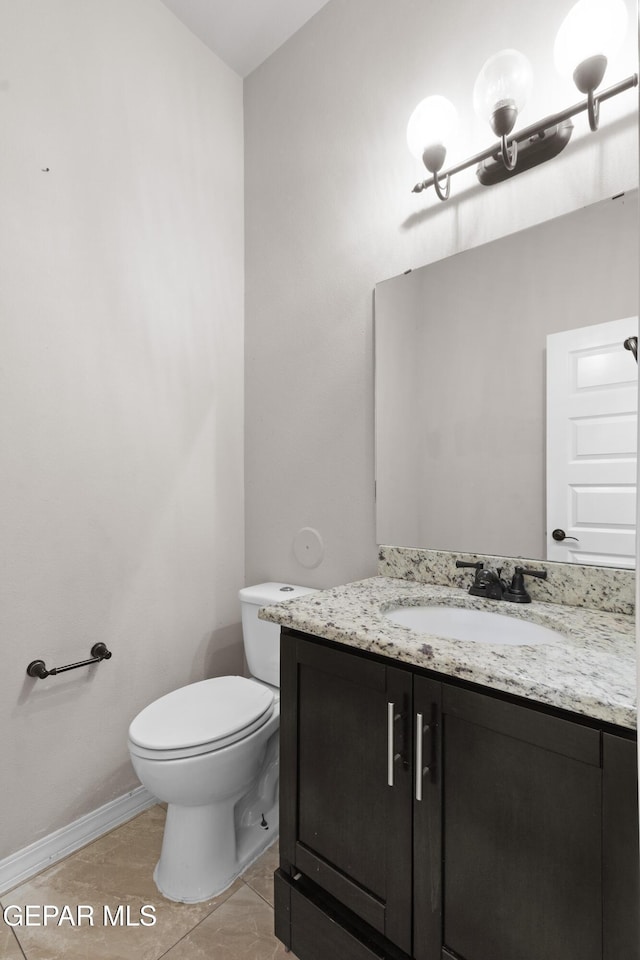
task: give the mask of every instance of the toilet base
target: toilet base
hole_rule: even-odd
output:
[[[154,871],[154,880],[160,893],[169,900],[186,903],[202,902],[223,893],[244,870],[248,868],[278,837],[278,801],[262,812],[266,826],[261,822],[237,823],[233,804],[218,804],[195,807],[168,805],[161,856]]]

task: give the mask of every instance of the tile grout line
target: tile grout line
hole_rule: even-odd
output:
[[[28,960],[27,956],[19,939],[14,928],[10,927],[10,932],[14,939],[20,953],[24,960]],[[4,911],[4,905],[0,900],[0,911]],[[8,926],[5,924],[3,919],[3,926]]]
[[[19,938],[14,927],[9,927],[9,928],[17,946],[20,954],[24,960],[28,960],[27,953],[26,955],[25,949],[21,943]],[[5,906],[0,900],[0,913],[4,910]],[[3,926],[9,926],[5,924],[3,919]]]
[[[231,895],[220,902],[172,944],[156,957],[155,960],[162,960],[174,949],[185,940],[207,920],[235,894]],[[267,906],[273,915],[274,909],[273,905],[264,895],[242,876],[236,878],[243,884],[236,892],[248,888],[261,902]],[[27,946],[22,944],[15,929],[11,927],[11,933],[14,941],[17,945],[20,957],[29,960],[27,952]],[[78,850],[72,852],[60,862],[70,859],[95,843],[103,837],[97,837]],[[106,833],[110,834],[117,832],[125,824],[121,824]],[[148,811],[142,811],[125,823],[129,823],[142,815]],[[36,875],[41,876],[51,868],[47,868]],[[6,894],[12,891],[4,891],[2,900],[6,899]],[[3,908],[3,904],[0,900],[0,912]],[[59,865],[52,864],[51,867]],[[21,885],[18,884],[14,889]]]
[[[268,900],[266,898],[261,892],[251,885],[251,883],[243,880],[246,886],[247,886],[258,896],[265,902],[273,912],[275,906]]]
[[[12,932],[19,950],[24,960],[28,960],[27,955],[17,935],[13,929]]]
[[[234,894],[222,901],[203,917],[188,931],[181,937],[169,948],[156,958],[156,960],[162,960],[177,946],[186,939],[200,926],[207,920],[222,906],[228,902]],[[240,877],[241,882],[246,886],[250,886]]]
[[[191,935],[203,922],[209,918],[222,906],[228,901],[229,897],[219,903],[208,913],[196,923],[177,940],[154,959],[161,960],[165,957],[177,946]],[[11,931],[21,955],[25,960],[29,959],[15,931],[12,927]],[[243,884],[253,890],[245,881],[240,878]],[[257,891],[253,891],[256,895],[260,896]],[[0,901],[0,911],[3,905]]]

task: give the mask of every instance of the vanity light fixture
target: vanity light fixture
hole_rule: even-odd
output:
[[[526,57],[518,51],[511,49],[502,50],[486,61],[476,81],[473,94],[474,107],[479,116],[488,122],[500,142],[443,171],[447,140],[455,124],[456,110],[445,97],[431,96],[421,102],[411,116],[407,130],[407,139],[411,152],[423,161],[431,177],[415,185],[412,191],[418,193],[433,185],[440,200],[449,199],[451,176],[474,165],[481,185],[492,185],[548,160],[560,153],[568,143],[573,130],[572,117],[586,110],[592,132],[598,129],[600,103],[638,85],[638,75],[634,74],[595,95],[610,59],[622,43],[627,28],[627,14],[624,0],[578,0],[560,26],[553,51],[559,73],[572,76],[578,90],[587,96],[584,100],[513,133],[515,123],[531,92],[533,81],[532,69]]]
[[[507,49],[492,56],[484,65],[475,83],[473,95],[474,107],[477,114],[488,123],[501,142],[500,156],[506,171],[512,171],[516,168],[518,143],[515,138],[509,147],[506,139],[513,129],[518,115],[525,105],[531,93],[533,82],[533,71],[527,58],[517,50]]]
[[[624,0],[579,0],[566,16],[557,34],[554,47],[554,56],[556,67],[561,75],[572,76],[577,89],[588,97],[588,113],[590,129],[595,132],[598,128],[598,112],[599,102],[593,93],[602,81],[610,58],[621,47],[627,28],[627,12]]]
[[[438,176],[446,156],[446,142],[457,123],[457,113],[450,101],[441,96],[430,96],[420,102],[411,115],[407,128],[407,142],[410,150],[418,159],[422,159],[426,168],[433,174],[433,184],[438,197],[442,200],[448,199],[450,190],[450,178],[447,174],[442,187]]]

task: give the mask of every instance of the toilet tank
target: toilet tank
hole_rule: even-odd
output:
[[[241,609],[244,649],[250,673],[256,678],[277,687],[280,687],[280,625],[261,620],[257,617],[260,607],[303,596],[317,591],[311,588],[277,582],[268,582],[253,586],[245,587],[239,591]]]

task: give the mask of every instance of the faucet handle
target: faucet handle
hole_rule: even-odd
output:
[[[525,587],[524,576],[531,576],[540,579],[547,579],[547,570],[530,570],[520,566],[516,566],[510,586],[504,593],[504,599],[513,602],[527,603],[531,602],[531,598]]]
[[[535,577],[541,579],[547,579],[547,572],[545,569],[539,570],[530,570],[516,565],[515,570],[515,575],[523,576],[530,576]]]
[[[456,568],[471,568],[475,569],[475,575],[472,587],[470,589],[478,585],[481,577],[484,565],[483,561],[472,562],[460,560],[456,560]]]
[[[456,560],[456,567],[463,567],[475,569],[475,578],[467,590],[470,595],[479,597],[499,599],[502,594],[502,582],[498,575],[489,570],[485,570],[483,561],[472,562],[468,561]]]

